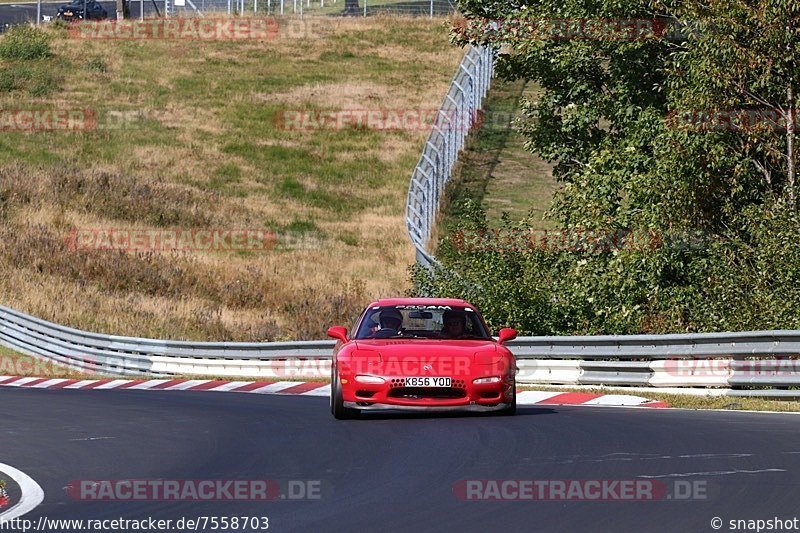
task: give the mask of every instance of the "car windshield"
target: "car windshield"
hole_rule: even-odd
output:
[[[369,308],[361,321],[355,339],[418,338],[462,340],[475,339],[491,339],[478,313],[471,307],[415,305],[399,305],[395,306],[378,306]]]

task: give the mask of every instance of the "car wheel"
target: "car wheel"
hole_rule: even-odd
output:
[[[349,408],[344,406],[341,388],[341,384],[339,381],[338,373],[332,366],[331,388],[330,401],[332,415],[333,413],[334,418],[341,420],[358,418],[360,413],[358,409]]]
[[[498,414],[502,416],[512,416],[516,414],[516,383],[514,383],[512,390],[513,391],[511,401],[509,406],[499,411],[498,410]]]

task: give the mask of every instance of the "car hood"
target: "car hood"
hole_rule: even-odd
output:
[[[477,352],[486,353],[495,353],[497,349],[496,342],[492,340],[460,340],[396,339],[354,340],[358,352],[378,352],[382,360],[393,359],[401,359],[405,361],[427,361],[442,357],[471,356]]]

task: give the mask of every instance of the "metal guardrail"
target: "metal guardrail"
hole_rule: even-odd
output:
[[[681,356],[708,357],[768,355],[800,355],[800,331],[790,330],[775,330],[771,331],[651,335],[568,336],[555,336],[527,337],[524,355],[540,357],[574,357],[588,359],[613,358],[645,358],[662,359]]]
[[[441,199],[459,153],[472,126],[478,118],[482,102],[490,86],[494,70],[494,52],[488,47],[471,47],[466,51],[437,115],[419,161],[412,174],[406,205],[406,220],[409,237],[417,252],[417,262],[423,265],[431,265],[436,261],[426,248],[436,221]]]
[[[0,306],[0,344],[26,354],[47,358],[73,369],[115,375],[153,375],[157,376],[182,375],[285,377],[293,375],[300,377],[319,377],[319,368],[328,369],[334,340],[260,343],[206,342],[174,341],[118,336],[87,332],[59,325]]]
[[[788,330],[692,334],[603,336],[529,337],[517,339],[512,346],[518,358],[519,372],[517,378],[520,383],[661,388],[700,387],[743,388],[737,391],[729,391],[732,396],[761,396],[800,397],[800,390],[789,390],[788,387],[800,387],[800,331]]]
[[[517,357],[518,383],[638,387],[692,387],[741,388],[732,395],[770,396],[800,396],[800,391],[787,388],[800,386],[800,331],[764,331],[758,332],[665,335],[542,337],[521,337],[508,344]],[[70,368],[113,375],[193,375],[237,377],[315,378],[328,377],[334,340],[262,343],[241,343],[170,341],[90,333],[59,325],[0,306],[0,343],[15,350],[55,361]]]

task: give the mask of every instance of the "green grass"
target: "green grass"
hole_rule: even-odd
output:
[[[170,68],[157,58],[171,55],[176,44],[158,41],[145,43],[123,41],[104,44],[122,57],[116,63],[93,42],[81,43],[81,51],[88,47],[94,57],[83,66],[82,56],[66,55],[63,45],[56,59],[23,65],[11,64],[0,70],[0,92],[12,93],[18,103],[20,96],[39,97],[70,90],[74,105],[94,108],[101,120],[121,107],[138,108],[121,100],[147,102],[153,120],[142,120],[117,130],[49,136],[47,150],[42,150],[39,136],[6,131],[3,137],[8,149],[0,153],[0,163],[22,159],[31,163],[70,164],[76,141],[80,142],[80,157],[101,163],[119,163],[129,146],[183,148],[187,144],[176,137],[184,127],[166,125],[157,108],[198,106],[183,110],[189,121],[200,121],[206,114],[212,128],[224,131],[224,137],[211,133],[209,140],[227,139],[220,149],[233,160],[227,163],[250,171],[257,182],[274,185],[273,191],[290,199],[309,201],[318,208],[331,210],[338,215],[373,204],[357,201],[355,206],[340,203],[348,194],[316,194],[296,187],[284,187],[285,179],[311,178],[324,187],[351,187],[364,179],[386,183],[389,178],[398,179],[403,175],[376,155],[344,161],[341,157],[358,151],[367,152],[381,139],[383,133],[366,130],[322,131],[312,135],[283,131],[274,126],[275,114],[292,104],[257,104],[241,95],[278,94],[311,84],[341,83],[350,81],[380,79],[389,84],[414,90],[409,80],[427,71],[429,64],[405,60],[394,61],[359,53],[343,68],[331,68],[338,63],[337,52],[326,51],[289,61],[288,50],[281,54],[252,50],[253,44],[216,42],[181,48],[181,67]],[[349,42],[400,45],[409,38],[402,32],[382,32],[365,30],[356,32],[360,37],[334,35],[327,38],[326,49],[339,50]],[[311,137],[295,147],[275,144],[303,137]],[[298,101],[295,106],[305,109],[312,102]],[[209,58],[209,53],[230,56]],[[208,183],[212,189],[225,183]],[[97,90],[107,97],[96,99]],[[301,39],[296,46],[306,46]]]
[[[545,213],[549,208],[556,185],[549,165],[523,147],[524,138],[514,130],[513,118],[518,115],[520,98],[535,98],[535,88],[523,81],[507,82],[497,79],[490,90],[484,104],[482,127],[472,132],[468,139],[448,188],[447,197],[443,211],[442,227],[457,223],[461,215],[460,203],[469,198],[481,203],[486,210],[488,221],[497,225],[505,211],[514,221],[530,215],[538,227],[545,229],[553,227],[553,222],[544,218]]]

